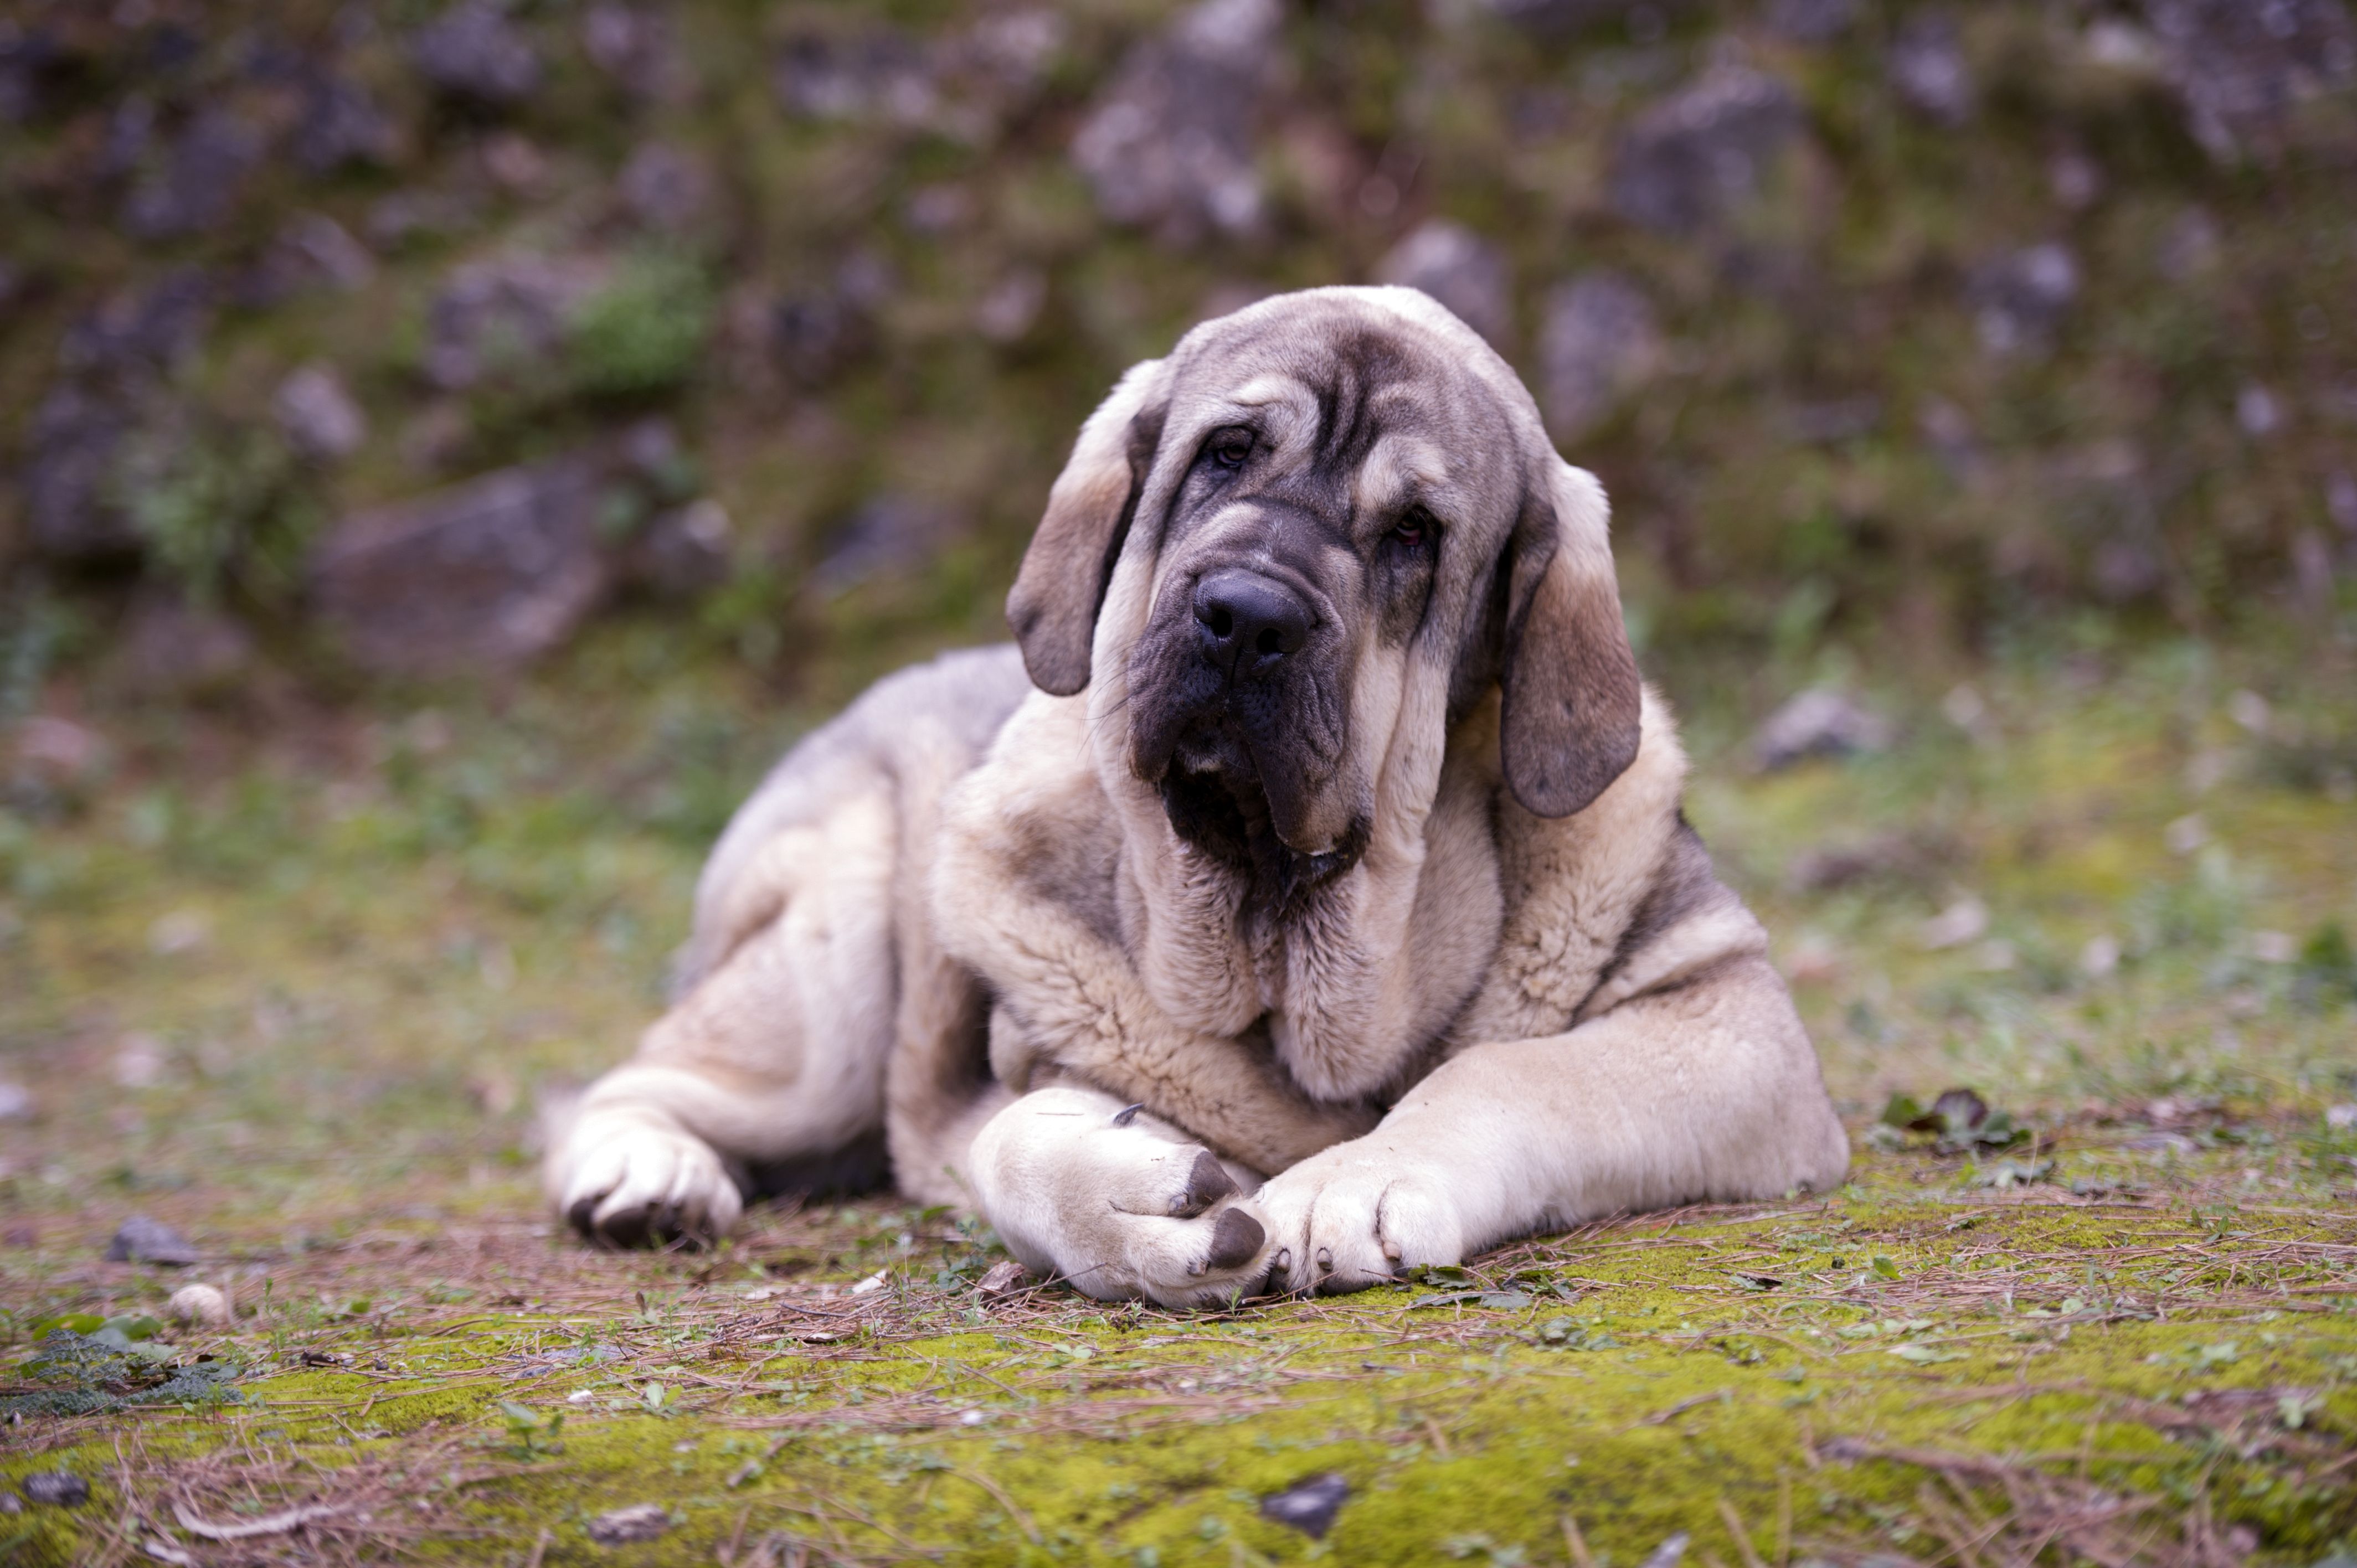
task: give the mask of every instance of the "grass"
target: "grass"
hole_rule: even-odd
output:
[[[1988,665],[1970,693],[1868,687],[1903,723],[1889,753],[1755,776],[1738,745],[1757,672],[1669,670],[1699,761],[1692,814],[1774,932],[1859,1151],[1853,1183],[1830,1197],[1620,1219],[1524,1243],[1392,1291],[1191,1316],[1094,1304],[1046,1284],[988,1299],[975,1286],[998,1254],[986,1230],[888,1199],[763,1211],[715,1251],[622,1257],[584,1251],[549,1225],[533,1182],[535,1101],[614,1060],[652,1011],[702,848],[769,755],[866,673],[832,665],[783,700],[716,667],[664,664],[654,628],[622,621],[531,682],[360,711],[284,694],[207,713],[143,710],[67,676],[43,700],[105,737],[108,761],[84,780],[20,781],[0,836],[0,1075],[30,1090],[35,1119],[0,1127],[0,1400],[38,1388],[38,1337],[59,1314],[161,1317],[172,1289],[202,1279],[236,1301],[227,1329],[167,1328],[169,1359],[235,1362],[231,1398],[0,1425],[0,1480],[67,1468],[92,1484],[87,1505],[0,1514],[0,1563],[297,1561],[1255,1563],[1259,1562],[1639,1564],[1677,1532],[1700,1568],[1906,1561],[1928,1564],[2319,1563],[2357,1531],[2357,1139],[2328,1112],[2357,1099],[2357,978],[2331,932],[2357,928],[2357,840],[2336,758],[2357,717],[2328,650],[2300,665],[2187,646]],[[1957,1153],[1878,1122],[1888,1097],[1970,1085],[2024,1128],[2021,1143]],[[109,1235],[133,1211],[177,1224],[205,1256],[186,1270],[101,1261]],[[1264,1518],[1261,1499],[1329,1472],[1351,1489],[1323,1541]],[[600,1545],[600,1518],[644,1503],[661,1510],[652,1540]]]

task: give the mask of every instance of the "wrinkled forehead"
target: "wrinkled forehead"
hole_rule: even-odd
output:
[[[1165,436],[1165,453],[1186,454],[1211,430],[1242,424],[1255,429],[1280,467],[1364,475],[1365,479],[1456,488],[1497,472],[1511,446],[1509,427],[1493,392],[1437,333],[1411,321],[1329,301],[1279,300],[1204,325],[1180,345]]]

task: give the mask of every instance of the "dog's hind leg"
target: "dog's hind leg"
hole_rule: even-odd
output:
[[[817,1176],[866,1164],[879,1176],[885,1075],[894,1021],[893,886],[899,835],[889,785],[842,798],[816,822],[774,832],[730,882],[727,948],[645,1034],[634,1057],[591,1086],[553,1151],[546,1174],[551,1200],[584,1235],[617,1245],[722,1233],[731,1228],[763,1170]]]

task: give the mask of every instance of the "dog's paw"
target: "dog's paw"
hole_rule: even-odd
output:
[[[1269,1285],[1278,1290],[1338,1294],[1391,1283],[1418,1268],[1458,1263],[1463,1254],[1463,1226],[1445,1177],[1388,1152],[1343,1145],[1314,1156],[1271,1179],[1258,1196],[1269,1227]]]
[[[1232,1172],[1208,1150],[1166,1125],[1091,1090],[1055,1089],[1036,1092],[1007,1110],[975,1141],[974,1175],[985,1212],[1004,1240],[1033,1271],[1060,1278],[1099,1299],[1145,1299],[1171,1307],[1217,1306],[1251,1291],[1265,1274],[1267,1225]]]
[[[713,1148],[684,1132],[631,1122],[597,1126],[592,1122],[576,1128],[558,1204],[567,1219],[585,1238],[607,1246],[630,1247],[715,1239],[732,1228],[742,1214],[743,1201],[737,1185]]]

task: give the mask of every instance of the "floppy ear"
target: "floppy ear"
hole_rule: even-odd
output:
[[[1608,503],[1596,478],[1548,454],[1526,493],[1513,537],[1502,675],[1501,753],[1504,777],[1517,801],[1538,816],[1559,819],[1584,809],[1624,771],[1637,757],[1641,735],[1641,682],[1624,628],[1607,535]]]
[[[1054,485],[1007,601],[1007,618],[1033,683],[1050,694],[1069,697],[1089,683],[1094,625],[1115,564],[1120,556],[1168,410],[1169,379],[1164,360],[1146,360],[1133,367],[1082,426],[1066,466]]]

